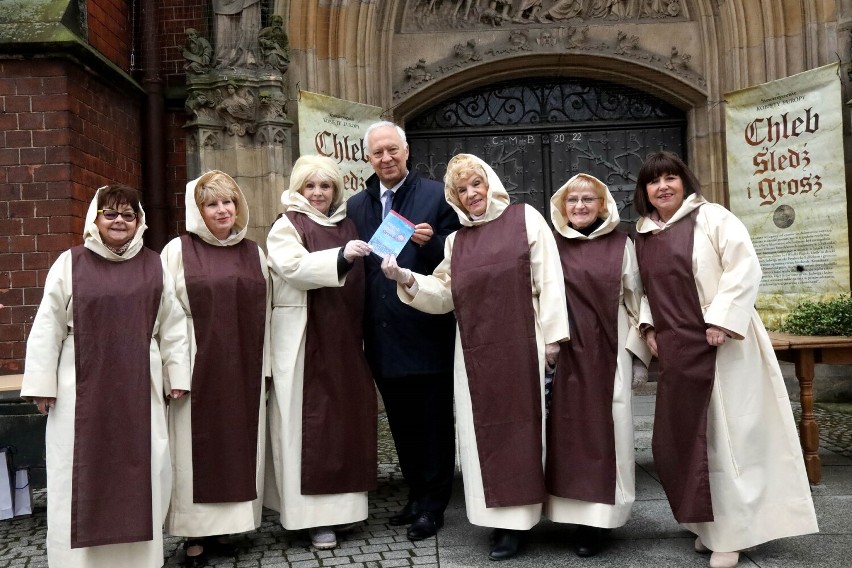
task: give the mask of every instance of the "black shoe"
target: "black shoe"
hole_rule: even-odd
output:
[[[183,563],[183,566],[189,568],[199,568],[207,565],[207,559],[208,551],[204,545],[204,541],[200,539],[189,539],[184,542],[184,549],[188,551],[189,548],[197,546],[202,548],[202,552],[200,554],[193,556],[185,555]]]
[[[491,539],[492,547],[489,554],[489,558],[496,561],[505,560],[513,557],[518,553],[520,546],[521,535],[520,531],[507,529],[494,529]]]
[[[597,555],[604,548],[608,531],[608,529],[580,525],[575,536],[575,552],[580,557],[589,557]]]
[[[215,536],[209,536],[204,538],[203,545],[206,553],[208,551],[216,555],[226,557],[233,557],[237,555],[238,549],[235,545],[229,542],[220,540],[221,537]]]
[[[416,502],[409,501],[401,510],[389,518],[389,524],[395,526],[407,525],[412,523],[420,517],[422,511],[420,505]]]
[[[427,511],[422,513],[410,527],[407,532],[408,539],[413,541],[422,540],[436,535],[438,531],[444,524],[444,517],[442,513]]]

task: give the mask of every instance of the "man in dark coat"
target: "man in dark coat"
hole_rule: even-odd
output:
[[[397,297],[396,282],[386,278],[381,270],[381,257],[372,254],[366,258],[365,348],[367,358],[384,403],[403,476],[409,486],[408,503],[388,521],[394,525],[411,524],[407,534],[412,541],[432,537],[443,524],[444,512],[450,497],[454,471],[455,434],[452,402],[455,323],[452,314],[428,315],[403,304]],[[366,180],[366,189],[347,201],[348,217],[354,221],[361,239],[369,241],[390,208],[415,224],[415,233],[397,257],[399,266],[429,275],[442,260],[445,237],[460,227],[457,216],[445,201],[443,184],[408,171],[407,161],[409,150],[403,129],[390,122],[380,122],[369,126],[364,139],[369,159],[376,173]]]

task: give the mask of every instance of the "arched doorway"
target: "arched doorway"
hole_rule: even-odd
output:
[[[501,177],[513,201],[531,204],[549,219],[549,198],[564,182],[577,173],[590,173],[607,183],[617,202],[623,221],[636,219],[631,206],[637,171],[647,153],[664,148],[685,156],[686,115],[682,110],[638,90],[605,82],[576,78],[561,79],[535,78],[486,86],[435,105],[406,123],[406,130],[411,151],[412,168],[422,174],[439,180],[443,178],[448,160],[459,152],[472,153],[486,160]]]

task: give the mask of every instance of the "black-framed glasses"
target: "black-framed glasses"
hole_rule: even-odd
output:
[[[600,197],[593,197],[585,196],[581,198],[574,197],[570,197],[565,200],[566,204],[573,207],[577,205],[580,202],[587,206],[588,206],[601,199]]]
[[[125,222],[130,222],[134,221],[137,217],[136,213],[132,211],[119,212],[115,210],[111,209],[99,209],[96,213],[102,214],[105,219],[110,220],[114,220],[120,215]]]

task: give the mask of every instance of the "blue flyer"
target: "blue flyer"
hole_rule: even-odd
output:
[[[372,248],[372,252],[384,259],[389,255],[398,256],[414,232],[415,225],[392,209],[382,222],[368,243]]]

